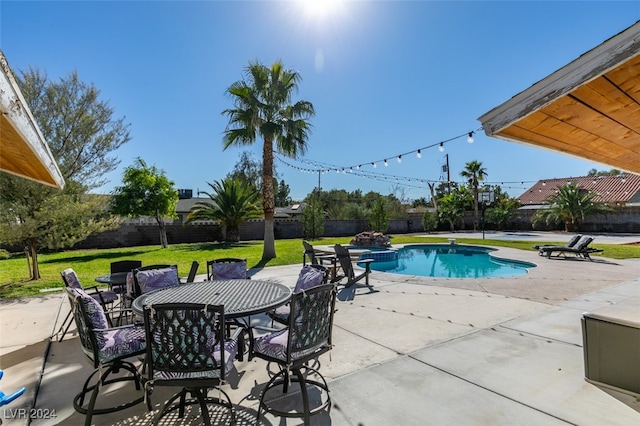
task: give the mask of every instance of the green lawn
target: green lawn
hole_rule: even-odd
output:
[[[43,253],[39,255],[39,262],[42,279],[29,282],[26,261],[23,255],[15,255],[0,261],[0,299],[12,298],[42,294],[42,290],[59,288],[63,286],[59,272],[69,267],[74,268],[84,286],[96,285],[93,278],[109,272],[110,262],[127,259],[139,259],[146,265],[159,263],[166,264],[177,264],[180,276],[187,276],[193,259],[200,262],[199,274],[206,273],[206,261],[214,258],[231,257],[247,258],[249,268],[293,264],[302,262],[302,248],[301,239],[276,240],[277,258],[266,262],[261,262],[262,250],[262,241],[232,243],[175,244],[166,249],[155,246],[149,246],[95,250],[77,250],[54,253]],[[633,258],[640,258],[640,246],[595,244],[595,247],[603,249],[602,256],[616,259]],[[511,247],[524,250],[532,250],[532,241],[492,240],[456,238],[457,243]],[[420,237],[399,235],[392,238],[393,244],[448,242],[444,237]],[[352,237],[340,237],[309,241],[314,245],[348,244]],[[535,244],[564,244],[564,241],[535,242]]]

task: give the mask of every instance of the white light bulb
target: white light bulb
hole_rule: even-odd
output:
[[[421,150],[418,150],[416,155],[418,159],[419,158],[422,158]]]

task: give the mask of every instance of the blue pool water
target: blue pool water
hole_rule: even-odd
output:
[[[496,258],[488,254],[495,249],[483,247],[442,244],[429,244],[425,245],[410,245],[397,250],[367,253],[362,255],[362,259],[371,258],[377,261],[371,263],[371,269],[383,272],[421,276],[453,278],[476,278],[509,277],[525,275],[528,269],[536,266],[532,263]]]

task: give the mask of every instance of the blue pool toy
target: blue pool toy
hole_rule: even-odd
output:
[[[26,387],[22,387],[22,388],[15,392],[11,394],[7,395],[4,392],[0,391],[0,406],[3,406],[10,403],[14,400],[20,396],[26,391]],[[3,376],[3,370],[0,370],[0,380]]]

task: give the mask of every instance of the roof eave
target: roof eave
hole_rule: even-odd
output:
[[[2,137],[0,148],[0,170],[16,175],[50,186],[62,189],[65,184],[64,179],[42,133],[36,123],[19,88],[3,52],[0,49],[0,67],[2,71],[0,75],[0,108],[2,129],[0,129]]]
[[[640,20],[630,27],[599,45],[535,84],[478,118],[487,136],[493,136],[501,130],[563,96],[580,86],[602,75],[622,62],[640,54]]]

